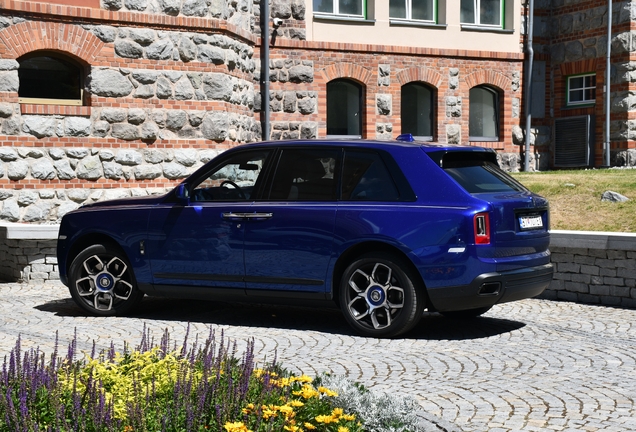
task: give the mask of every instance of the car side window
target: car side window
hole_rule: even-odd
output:
[[[336,199],[337,181],[335,174],[337,162],[340,151],[336,149],[284,149],[280,158],[273,180],[269,198],[273,200],[308,201],[327,201]]]
[[[234,201],[249,200],[253,195],[255,186],[265,164],[269,151],[260,151],[256,152],[240,153],[225,161],[222,165],[218,166],[197,185],[191,190],[191,200],[196,202],[215,201]]]
[[[360,201],[395,201],[399,200],[400,196],[399,192],[388,170],[381,157],[374,152],[346,151],[343,168],[342,189],[341,196],[343,200]]]

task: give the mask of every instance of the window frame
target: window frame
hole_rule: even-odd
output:
[[[580,74],[570,75],[566,77],[566,106],[571,107],[594,106],[596,103],[596,92],[597,88],[596,81],[596,72],[588,72]],[[576,78],[583,78],[583,87],[578,87],[573,90],[575,91],[583,91],[583,97],[585,98],[585,90],[594,90],[594,99],[583,99],[582,101],[571,101],[570,96],[573,89],[571,83],[572,79]],[[587,77],[594,77],[594,86],[586,86],[585,82]]]
[[[414,19],[412,16],[412,0],[400,0],[405,2],[406,16],[405,18],[398,17],[394,17],[390,15],[390,5],[389,8],[389,19],[392,24],[403,22],[406,23],[413,23],[438,24],[438,0],[431,0],[432,4],[432,20]]]
[[[21,68],[22,62],[30,59],[47,57],[55,59],[63,63],[69,64],[77,69],[79,76],[79,81],[78,85],[79,95],[79,99],[61,99],[41,97],[30,97],[18,96],[18,103],[26,105],[49,105],[72,106],[86,106],[86,93],[84,89],[86,78],[86,67],[72,57],[62,53],[43,50],[31,52],[22,56],[17,60]]]
[[[505,29],[505,8],[506,0],[499,0],[500,11],[499,24],[485,24],[481,23],[481,17],[478,12],[480,8],[481,0],[472,0],[473,4],[473,11],[475,19],[474,22],[466,22],[462,21],[461,16],[461,0],[460,1],[460,24],[463,26],[472,26],[493,29]]]
[[[499,142],[501,139],[501,108],[502,104],[500,91],[497,89],[486,84],[483,84],[472,87],[469,91],[469,142]],[[487,90],[495,95],[495,104],[494,108],[495,114],[495,120],[496,136],[493,137],[489,136],[485,136],[471,135],[470,125],[472,98],[470,98],[470,91],[477,88]]]
[[[361,3],[360,4],[362,13],[361,15],[355,14],[340,13],[340,9],[339,4],[340,0],[330,0],[332,4],[332,12],[316,11],[314,2],[317,0],[312,0],[312,9],[314,17],[340,17],[350,19],[358,19],[367,20],[367,0],[355,0]]]

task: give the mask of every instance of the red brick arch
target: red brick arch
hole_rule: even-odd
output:
[[[16,59],[28,53],[39,50],[52,50],[69,54],[82,60],[88,64],[94,63],[96,55],[104,48],[104,43],[91,33],[78,26],[54,22],[23,22],[0,31],[0,43],[4,44],[6,50],[5,58],[12,58]]]
[[[475,87],[475,86],[487,84],[498,88],[505,91],[510,90],[511,83],[511,79],[503,74],[490,70],[480,70],[467,75],[464,81],[468,89]]]
[[[413,67],[400,71],[396,76],[398,82],[402,85],[412,82],[423,82],[437,88],[441,86],[443,79],[441,74],[429,68],[421,67]]]
[[[322,69],[321,73],[324,79],[324,82],[329,82],[335,79],[342,78],[350,78],[358,81],[362,83],[367,87],[371,81],[373,74],[370,70],[352,63],[341,62],[343,63],[337,63]]]

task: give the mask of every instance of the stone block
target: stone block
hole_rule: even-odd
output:
[[[624,268],[620,268],[618,269],[617,270],[617,276],[623,278],[636,278],[636,270]]]
[[[548,289],[556,291],[561,291],[565,289],[564,281],[555,279],[553,279],[550,283],[549,287]]]
[[[580,266],[581,265],[570,262],[562,262],[557,264],[557,271],[561,273],[578,273],[580,270]]]
[[[616,277],[617,275],[617,270],[615,269],[599,268],[599,275],[605,277]]]
[[[574,302],[578,301],[578,294],[573,292],[563,291],[559,291],[557,296],[559,300],[562,300]]]
[[[553,278],[558,280],[569,281],[571,280],[571,273],[565,273],[555,272]]]
[[[578,264],[590,265],[594,265],[596,260],[596,258],[588,255],[574,255],[574,259],[573,261]]]
[[[586,294],[580,294],[578,297],[578,302],[582,303],[591,304],[599,304],[600,302],[600,297],[594,295]]]
[[[581,265],[580,270],[582,274],[592,275],[594,276],[599,275],[600,271],[601,270],[597,267],[593,265]]]
[[[609,285],[620,286],[624,286],[624,279],[622,278],[618,278],[604,277],[604,284]]]
[[[589,293],[589,291],[590,287],[586,284],[578,282],[565,282],[565,290],[570,292],[585,293]]]
[[[541,294],[536,298],[542,299],[551,300],[557,300],[558,298],[558,293],[555,291],[550,289],[547,289]]]
[[[610,259],[620,260],[626,258],[626,252],[621,250],[613,250],[609,249],[611,250],[607,250],[607,257]]]
[[[618,297],[606,296],[602,296],[601,298],[600,296],[601,304],[609,306],[618,306],[622,303],[621,302],[622,299]]]
[[[636,307],[636,299],[621,298],[621,307],[635,309]]]
[[[591,276],[587,274],[572,274],[571,282],[578,282],[586,284],[590,284],[591,280]]]
[[[630,288],[625,286],[611,286],[610,289],[610,295],[616,297],[622,297],[629,298],[630,296]]]
[[[616,268],[615,261],[613,260],[597,258],[595,262],[595,265],[602,268],[608,269],[612,269]]]
[[[602,285],[596,286],[592,285],[594,286],[590,286],[590,288],[589,293],[593,295],[604,296],[605,296],[609,295],[610,291],[610,287]]]

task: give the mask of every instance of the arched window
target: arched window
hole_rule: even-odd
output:
[[[408,83],[401,87],[401,133],[409,133],[421,140],[433,140],[434,106],[434,89],[422,83]]]
[[[339,79],[331,81],[327,85],[327,135],[334,136],[354,136],[361,137],[362,133],[362,107],[363,89],[361,85],[351,80],[345,79]]]
[[[29,53],[18,59],[20,65],[18,71],[20,83],[18,93],[20,103],[72,105],[83,105],[83,90],[84,72],[83,67],[70,58],[55,53],[45,52]]]
[[[487,86],[478,86],[470,89],[469,122],[469,137],[470,141],[499,141],[499,95],[497,91]]]

